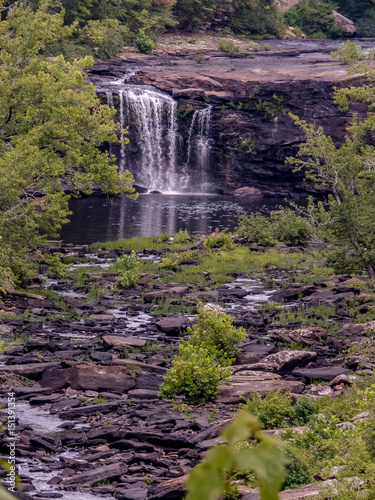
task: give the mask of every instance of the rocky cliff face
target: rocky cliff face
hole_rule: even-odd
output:
[[[198,63],[194,60],[202,51],[200,38],[196,48],[185,43],[162,44],[158,53],[148,56],[128,52],[120,62],[108,65],[97,63],[89,76],[93,82],[110,77],[120,77],[133,68],[138,68],[129,81],[136,84],[151,85],[173,96],[177,101],[179,114],[178,129],[183,142],[178,161],[183,162],[192,114],[186,111],[212,106],[211,155],[208,175],[217,192],[232,194],[236,189],[246,186],[259,189],[264,195],[296,196],[315,192],[315,187],[303,181],[303,175],[293,173],[291,167],[285,164],[285,158],[296,153],[298,146],[304,140],[303,135],[290,116],[289,112],[321,127],[338,142],[343,139],[350,116],[339,111],[333,101],[334,88],[361,83],[360,75],[349,75],[344,67],[337,64],[329,54],[338,43],[323,41],[270,41],[271,50],[249,51],[248,43],[239,42],[241,52],[233,55],[224,54],[208,44],[213,42],[207,40],[202,62]],[[361,114],[365,111],[359,105],[356,111]]]

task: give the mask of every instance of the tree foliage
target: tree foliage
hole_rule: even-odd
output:
[[[210,449],[201,463],[193,469],[187,482],[188,493],[185,500],[216,500],[223,497],[230,485],[230,481],[225,481],[224,470],[229,477],[235,472],[243,472],[252,471],[256,473],[259,480],[260,496],[261,500],[277,500],[285,475],[284,465],[287,461],[279,443],[271,436],[263,434],[258,420],[245,411],[241,411],[222,432],[221,436],[227,443]],[[241,446],[240,443],[251,439],[255,440],[256,446]]]
[[[360,87],[352,87],[336,91],[336,102],[343,111],[347,110],[352,100],[365,102],[368,106],[368,113],[366,119],[359,121],[356,114],[347,130],[347,134],[342,144],[335,144],[331,137],[327,136],[321,126],[317,128],[294,116],[295,121],[305,133],[306,141],[300,146],[297,158],[289,158],[288,162],[296,167],[296,170],[304,169],[307,178],[313,181],[316,185],[329,191],[328,206],[310,207],[310,214],[314,222],[319,225],[326,240],[337,245],[338,249],[333,258],[333,263],[337,270],[356,272],[366,271],[371,278],[375,277],[375,149],[370,136],[375,127],[375,91],[373,83]],[[365,72],[371,80],[375,72],[361,63],[351,70]]]
[[[117,140],[112,110],[106,106],[101,106],[93,86],[84,84],[84,70],[94,62],[88,57],[73,63],[66,62],[62,56],[51,58],[41,57],[40,52],[48,42],[71,35],[73,29],[63,25],[63,13],[48,14],[48,3],[43,3],[35,13],[28,7],[17,5],[7,11],[5,17],[0,23],[0,140],[0,266],[21,277],[26,277],[30,268],[29,260],[24,257],[26,249],[34,248],[48,236],[56,236],[63,223],[67,222],[69,192],[75,195],[81,192],[88,194],[98,185],[105,193],[133,192],[131,175],[127,172],[119,173],[112,159],[98,148],[103,142]]]
[[[335,6],[333,2],[325,0],[303,0],[293,8],[284,13],[284,19],[288,25],[300,28],[306,35],[318,38],[326,37],[329,38],[336,38],[342,36],[342,28],[335,21],[331,13]]]

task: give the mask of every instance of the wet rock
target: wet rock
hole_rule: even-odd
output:
[[[233,193],[235,197],[240,198],[252,198],[257,197],[255,198],[263,197],[263,195],[262,191],[256,188],[252,187],[244,186],[245,187],[237,188]]]
[[[316,368],[310,368],[296,369],[292,371],[293,376],[306,378],[307,379],[318,379],[327,380],[331,381],[332,380],[339,375],[344,374],[349,374],[354,373],[350,369],[338,367],[318,367]]]
[[[106,335],[102,337],[104,346],[111,349],[116,349],[121,350],[128,347],[142,347],[146,344],[146,340],[133,337],[126,337],[110,335]]]
[[[173,288],[168,288],[163,290],[157,291],[149,292],[144,295],[144,301],[148,303],[150,303],[154,300],[160,298],[169,297],[173,295],[177,295],[180,296],[188,293],[189,289],[188,287],[171,287]]]
[[[237,373],[244,370],[259,370],[280,372],[284,372],[305,364],[310,361],[314,360],[317,356],[316,352],[303,350],[284,350],[277,353],[269,355],[261,361],[252,365],[243,365],[238,367],[236,366],[233,367],[233,373]]]
[[[218,393],[215,399],[215,402],[220,403],[238,403],[244,398],[251,398],[251,393],[258,393],[264,396],[270,391],[274,391],[279,389],[283,391],[289,391],[297,393],[301,393],[304,388],[304,384],[298,381],[291,381],[283,380],[280,375],[273,373],[269,373],[261,371],[255,371],[245,370],[229,377],[227,381],[231,384],[230,386],[224,385],[218,385]]]
[[[100,481],[116,478],[121,476],[122,472],[122,468],[119,463],[115,463],[101,467],[97,467],[94,469],[74,476],[63,481],[64,486],[78,485],[86,485],[90,486]]]
[[[180,336],[186,332],[186,328],[192,325],[191,319],[184,317],[167,317],[165,318],[160,318],[155,321],[157,328],[168,335]]]

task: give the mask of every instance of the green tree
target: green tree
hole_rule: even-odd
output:
[[[303,129],[307,139],[300,147],[296,158],[289,158],[288,162],[296,167],[296,170],[305,169],[306,177],[330,192],[327,206],[311,207],[310,214],[314,222],[319,225],[327,241],[335,244],[338,249],[333,256],[333,263],[337,270],[357,272],[365,270],[371,279],[375,277],[375,148],[371,143],[371,132],[375,127],[375,89],[372,83],[361,87],[336,90],[336,102],[343,111],[347,110],[352,100],[365,102],[368,106],[367,118],[361,121],[355,116],[347,130],[347,134],[342,144],[335,145],[331,137],[326,136],[322,127],[317,128],[294,116],[295,122]],[[365,72],[369,79],[373,79],[375,72],[361,62],[351,72]]]
[[[268,36],[275,37],[281,36],[284,30],[284,27],[275,2],[274,0],[234,0],[234,11],[230,26],[235,33],[254,35],[264,37]]]
[[[105,192],[119,193],[124,192],[133,193],[132,177],[128,172],[120,173],[108,154],[97,149],[104,142],[117,140],[112,110],[106,106],[101,106],[93,86],[84,84],[84,69],[92,64],[92,57],[68,64],[62,56],[47,58],[40,55],[41,50],[50,42],[70,36],[74,28],[63,27],[63,11],[52,15],[47,12],[49,5],[45,2],[34,12],[28,7],[16,5],[6,11],[0,25],[0,152],[0,270],[11,280],[10,271],[19,278],[26,278],[30,270],[30,259],[25,258],[26,251],[33,249],[48,236],[56,236],[63,223],[67,222],[69,192],[74,195],[91,192],[96,185]]]
[[[335,8],[335,4],[326,0],[303,0],[293,8],[284,13],[285,22],[290,26],[298,27],[309,36],[318,38],[322,37],[335,38],[342,36],[342,28],[335,21],[331,13]]]

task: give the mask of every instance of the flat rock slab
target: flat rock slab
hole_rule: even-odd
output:
[[[25,375],[39,375],[43,373],[46,369],[51,368],[55,368],[60,367],[60,363],[33,363],[29,364],[14,365],[4,366],[0,367],[0,375],[12,374]]]
[[[102,337],[102,339],[105,347],[116,349],[122,349],[130,346],[133,347],[142,347],[146,344],[146,340],[141,339],[134,337],[126,337],[118,336],[106,335]]]
[[[135,387],[135,381],[130,372],[126,367],[118,366],[82,365],[77,365],[73,367],[64,369],[50,369],[43,372],[41,383],[42,387],[50,387],[55,390],[68,386],[74,389],[93,390],[98,391],[102,390],[120,392],[124,392]]]
[[[232,385],[219,385],[218,389],[218,393],[215,399],[216,403],[237,403],[246,398],[251,398],[252,393],[258,393],[264,397],[269,392],[274,391],[279,389],[283,391],[290,391],[298,394],[302,392],[304,388],[304,384],[298,381],[287,381],[282,379],[281,376],[274,373],[259,371],[243,370],[229,377],[228,381]]]
[[[339,375],[344,374],[353,374],[352,370],[344,368],[338,367],[320,367],[316,368],[297,369],[293,370],[292,374],[297,377],[303,377],[307,379],[320,379],[327,380],[331,381],[332,380]]]
[[[303,328],[295,330],[289,331],[285,329],[276,331],[271,333],[271,338],[282,341],[287,342],[291,342],[293,341],[308,344],[320,342],[322,338],[324,338],[327,336],[325,331],[320,327],[310,327],[308,328]]]
[[[88,416],[95,415],[98,413],[102,414],[111,412],[115,410],[120,404],[119,402],[113,402],[109,403],[106,403],[87,406],[83,406],[81,407],[59,412],[58,414],[59,418],[64,419],[74,419],[78,418],[82,416]]]
[[[171,287],[173,288],[168,288],[164,290],[160,290],[147,293],[144,296],[144,301],[148,303],[150,303],[155,299],[166,297],[169,297],[173,295],[183,295],[187,293],[188,293],[189,289],[188,287]]]
[[[147,500],[177,500],[182,499],[186,490],[185,484],[188,476],[182,476],[170,480],[164,481],[150,490],[150,495]]]
[[[122,470],[120,464],[116,463],[105,466],[96,468],[84,473],[78,474],[68,479],[64,480],[63,485],[92,485],[100,481],[106,480],[111,478],[115,478],[121,476]]]

